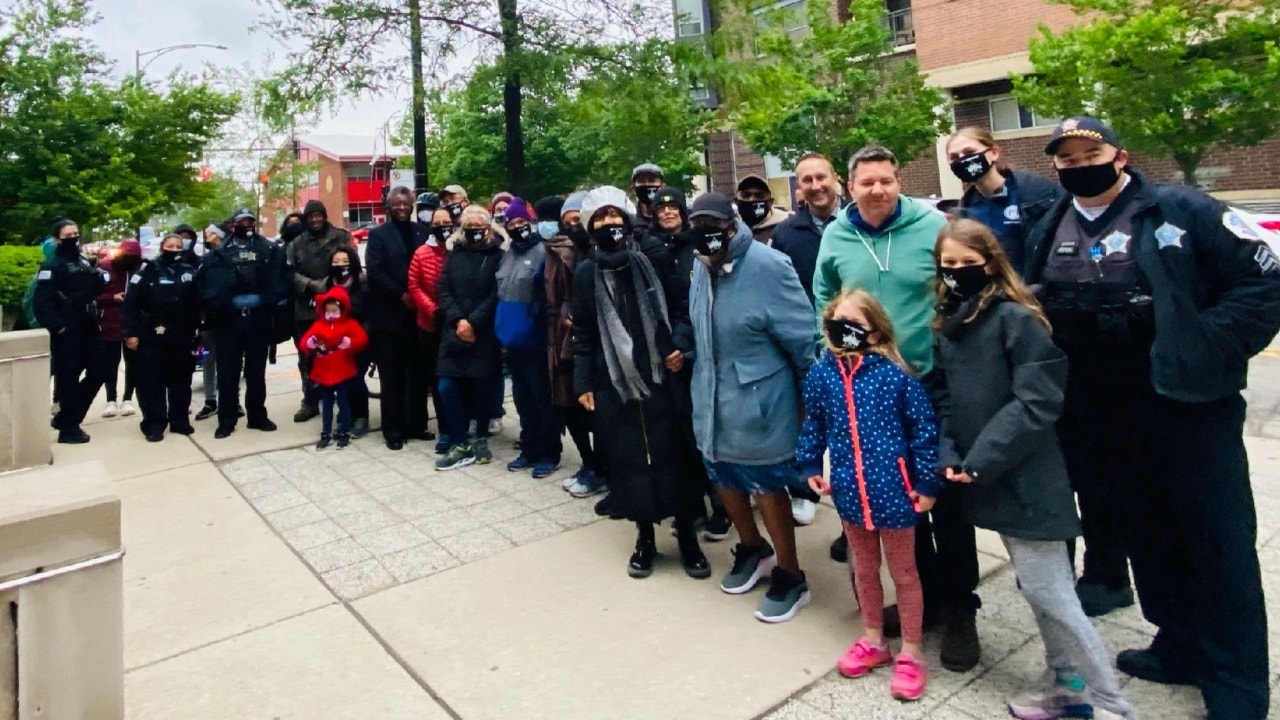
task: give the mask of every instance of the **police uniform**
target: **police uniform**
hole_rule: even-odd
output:
[[[74,258],[64,256],[60,248],[56,257],[40,266],[33,295],[33,308],[37,321],[50,332],[54,370],[61,409],[54,419],[54,425],[60,432],[59,440],[74,438],[82,434],[81,425],[90,405],[103,383],[102,373],[94,366],[100,363],[101,353],[97,352],[99,333],[99,312],[95,300],[109,279],[105,271],[96,269],[77,252]]]
[[[275,429],[266,414],[265,372],[269,350],[273,344],[273,321],[277,312],[286,307],[289,299],[287,274],[283,250],[256,233],[245,240],[232,234],[217,248],[207,255],[196,276],[199,297],[213,336],[217,366],[219,434],[225,437],[236,425],[238,411],[239,379],[243,370],[246,387],[244,402],[248,428],[268,430]]]
[[[188,417],[194,361],[192,346],[199,319],[194,267],[181,260],[167,262],[162,259],[147,263],[131,279],[126,292],[123,310],[124,333],[127,338],[138,338],[137,359],[139,366],[138,395],[142,413],[141,430],[149,438],[161,435],[167,425],[172,432],[189,434],[193,431]]]
[[[1145,618],[1160,628],[1148,652],[1135,654],[1200,685],[1211,718],[1255,720],[1267,715],[1269,682],[1266,619],[1256,550],[1256,518],[1243,439],[1245,405],[1242,396],[1249,358],[1266,347],[1280,327],[1280,268],[1268,247],[1240,230],[1226,206],[1193,188],[1149,184],[1141,174],[1128,168],[1128,183],[1113,203],[1097,218],[1086,217],[1067,196],[1056,204],[1031,234],[1027,281],[1035,286],[1070,365],[1060,436],[1072,481],[1077,490],[1087,551],[1083,581],[1127,585],[1126,551]]]

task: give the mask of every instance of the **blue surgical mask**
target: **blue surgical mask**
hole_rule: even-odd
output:
[[[559,223],[555,221],[541,221],[537,223],[537,229],[538,233],[544,240],[548,240],[554,237],[559,232]]]

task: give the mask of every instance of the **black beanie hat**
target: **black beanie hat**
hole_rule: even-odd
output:
[[[565,199],[559,196],[549,196],[538,200],[534,205],[534,210],[538,221],[551,221],[558,222],[561,218],[561,214]]]
[[[687,199],[683,192],[678,189],[668,186],[663,186],[658,191],[652,204],[655,209],[662,205],[675,204],[683,220],[688,220],[688,214]]]
[[[327,210],[321,201],[317,200],[309,200],[305,205],[302,214],[304,221],[312,212],[319,212],[327,219]]]

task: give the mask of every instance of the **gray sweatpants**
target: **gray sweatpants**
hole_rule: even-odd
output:
[[[1123,694],[1106,649],[1095,628],[1083,611],[1075,591],[1073,575],[1066,544],[1060,541],[1029,541],[1001,535],[1002,540],[1010,556],[1021,592],[1031,606],[1045,646],[1047,666],[1061,676],[1075,675],[1083,679],[1092,695],[1095,705],[1126,717],[1132,717],[1133,710]]]

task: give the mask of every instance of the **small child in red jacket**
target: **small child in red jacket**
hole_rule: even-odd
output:
[[[317,319],[299,342],[299,351],[314,356],[309,378],[321,387],[322,433],[316,449],[323,449],[330,444],[335,400],[338,407],[337,447],[348,446],[352,421],[347,389],[357,373],[356,357],[367,345],[369,338],[359,323],[350,317],[350,298],[342,287],[335,287],[316,297]]]

